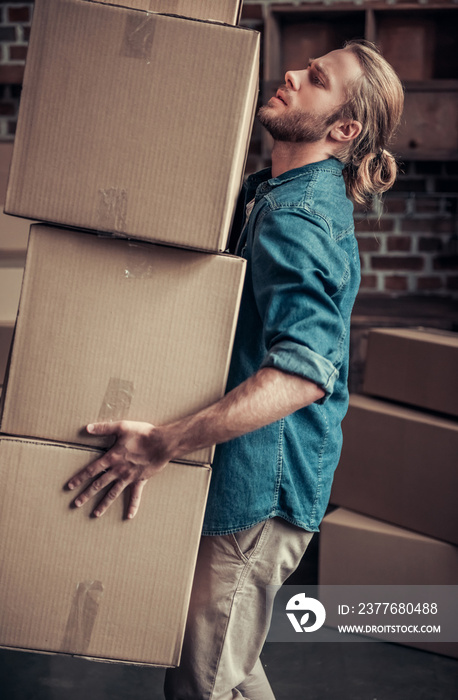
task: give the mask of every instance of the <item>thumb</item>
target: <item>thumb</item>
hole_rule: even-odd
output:
[[[87,432],[96,435],[113,435],[118,433],[120,425],[119,421],[117,422],[103,422],[88,424],[86,427]]]

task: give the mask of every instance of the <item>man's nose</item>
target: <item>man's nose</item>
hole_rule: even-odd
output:
[[[301,75],[302,71],[288,71],[285,75],[285,82],[288,87],[289,88],[295,91],[298,91],[301,83]]]

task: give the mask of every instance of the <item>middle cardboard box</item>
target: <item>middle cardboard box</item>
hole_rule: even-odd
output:
[[[36,0],[5,208],[6,213],[47,222],[215,252],[224,251],[242,180],[258,93],[259,57],[259,33],[249,29],[153,13],[86,0]]]
[[[153,244],[115,239],[39,224],[31,227],[23,284],[12,350],[3,399],[4,403],[0,428],[4,433],[82,445],[105,447],[113,441],[89,435],[84,427],[90,422],[126,419],[146,421],[159,424],[185,416],[221,398],[225,390],[246,265],[242,258],[221,254],[210,254]],[[211,463],[213,448],[194,451],[184,458],[190,462]]]

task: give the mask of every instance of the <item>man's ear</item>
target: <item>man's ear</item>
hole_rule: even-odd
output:
[[[355,139],[361,133],[362,129],[361,123],[355,120],[339,121],[334,124],[329,134],[331,138],[340,143],[347,143]]]

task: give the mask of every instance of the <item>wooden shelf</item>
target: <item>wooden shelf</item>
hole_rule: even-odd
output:
[[[297,5],[272,5],[268,8],[265,26],[263,100],[268,99],[283,79],[286,70],[304,68],[310,58],[320,56],[354,38],[365,38],[378,43],[384,55],[397,71],[406,89],[404,119],[392,149],[402,158],[412,160],[458,160],[458,79],[458,53],[456,49],[456,37],[458,33],[458,6],[453,0],[426,5],[419,2],[402,2],[391,4],[377,0],[359,3],[337,2],[327,5],[312,3]],[[271,142],[265,137],[263,152],[267,153]]]

